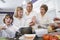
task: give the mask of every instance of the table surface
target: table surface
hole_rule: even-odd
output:
[[[20,39],[8,38],[0,38],[0,40],[18,40]],[[34,39],[35,40],[42,40],[42,38],[36,36]]]
[[[20,39],[8,38],[0,38],[0,39],[7,40],[18,40]],[[42,39],[44,38],[40,37],[35,36],[34,40],[44,40]],[[60,32],[57,33],[57,32],[51,34],[57,34],[55,33],[60,34]]]

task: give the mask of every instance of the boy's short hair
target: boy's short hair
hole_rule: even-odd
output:
[[[44,4],[43,5],[42,3],[41,8],[44,8],[47,13],[48,7],[48,6]]]
[[[5,20],[8,16],[8,18],[12,19],[12,22],[13,22],[13,17],[12,16],[7,14],[4,18],[3,21],[5,24]],[[11,24],[12,24],[12,23],[11,23]]]
[[[31,4],[32,8],[33,6],[32,2],[28,2],[27,4]]]

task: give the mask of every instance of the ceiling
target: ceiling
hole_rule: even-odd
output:
[[[0,10],[3,11],[1,10],[9,11],[14,11],[14,9],[18,6],[23,6],[28,2],[33,0],[0,0]],[[43,3],[47,4],[49,8],[50,9],[52,9],[56,7],[54,6],[57,5],[57,7],[56,8],[59,9],[60,11],[59,7],[60,9],[60,4],[59,6],[60,0],[59,1],[55,0],[39,0],[33,4],[34,8],[34,10],[37,9],[39,9],[40,5]],[[54,1],[56,1],[56,3],[56,4],[53,3],[55,3]],[[6,10],[6,9],[7,9],[8,10]]]
[[[18,6],[26,5],[24,4],[28,2],[32,0],[0,0],[0,11],[14,11],[14,9]]]
[[[22,5],[24,1],[27,2],[31,0],[3,0],[4,1],[0,0],[0,8],[16,8],[17,6],[21,6]]]

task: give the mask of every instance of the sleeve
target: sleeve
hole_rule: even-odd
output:
[[[13,38],[15,37],[15,33],[12,31],[8,29],[4,31],[7,32],[5,33],[9,35],[6,37]]]
[[[53,23],[54,23],[53,19],[51,19],[48,15],[47,17],[48,21],[47,19],[48,23],[48,24]]]
[[[8,37],[9,36],[6,32],[5,30],[0,31],[2,32],[2,37]]]

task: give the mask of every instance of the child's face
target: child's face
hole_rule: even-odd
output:
[[[6,19],[5,17],[5,23],[6,25],[10,25],[12,23],[12,19],[11,19],[7,17]]]
[[[45,14],[45,12],[46,12],[44,8],[40,8],[40,12],[43,14]]]
[[[23,13],[23,10],[18,10],[18,17],[22,17]]]

